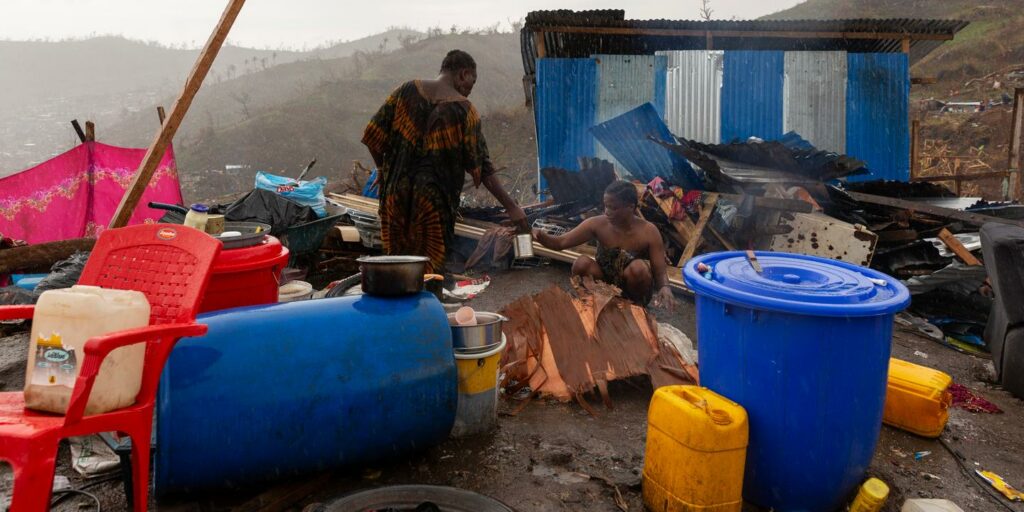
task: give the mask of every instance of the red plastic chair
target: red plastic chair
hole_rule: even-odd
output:
[[[105,231],[100,236],[83,271],[79,284],[144,292],[151,306],[150,326],[94,337],[84,347],[85,356],[65,416],[25,410],[23,392],[0,393],[0,458],[9,462],[15,472],[11,512],[35,512],[49,509],[58,443],[62,438],[114,431],[127,435],[132,439],[133,497],[135,512],[147,509],[150,461],[150,444],[154,404],[160,373],[178,338],[205,335],[206,326],[193,322],[209,279],[210,269],[221,248],[220,243],[202,232],[178,225],[150,224]],[[142,342],[147,344],[141,388],[133,406],[85,417],[84,412],[93,384],[104,358],[114,349]],[[0,307],[0,320],[28,319],[33,316],[34,306]]]

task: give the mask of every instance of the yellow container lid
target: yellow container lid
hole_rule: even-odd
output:
[[[872,477],[865,482],[862,487],[862,492],[870,499],[878,501],[882,501],[886,499],[890,490],[886,483],[879,479]]]

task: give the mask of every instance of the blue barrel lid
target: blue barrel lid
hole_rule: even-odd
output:
[[[910,302],[910,294],[906,287],[896,279],[880,272],[841,261],[790,253],[761,251],[754,253],[763,271],[759,274],[748,261],[745,251],[707,253],[690,260],[683,270],[685,282],[698,294],[746,307],[818,316],[854,317],[893,314],[907,307]],[[701,262],[712,269],[704,276],[696,270]]]

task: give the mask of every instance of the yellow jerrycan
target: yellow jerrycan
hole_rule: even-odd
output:
[[[650,404],[642,490],[644,503],[651,512],[741,511],[744,468],[748,438],[748,421],[745,409],[734,402],[706,388],[696,386],[682,385],[662,387],[656,390]]]
[[[948,389],[952,382],[951,376],[943,372],[905,361],[892,358],[890,363],[883,417],[884,423],[924,437],[935,438],[941,434],[950,416],[948,411],[952,398]]]

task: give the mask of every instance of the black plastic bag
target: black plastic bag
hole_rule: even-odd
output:
[[[260,222],[271,226],[271,235],[278,236],[286,231],[288,227],[313,221],[319,218],[313,209],[307,206],[303,206],[270,191],[260,189],[256,189],[224,208],[225,221],[246,222]]]
[[[35,288],[35,293],[41,293],[48,290],[68,288],[77,284],[90,254],[89,252],[77,252],[67,259],[55,263],[50,270],[50,274],[43,278]]]

